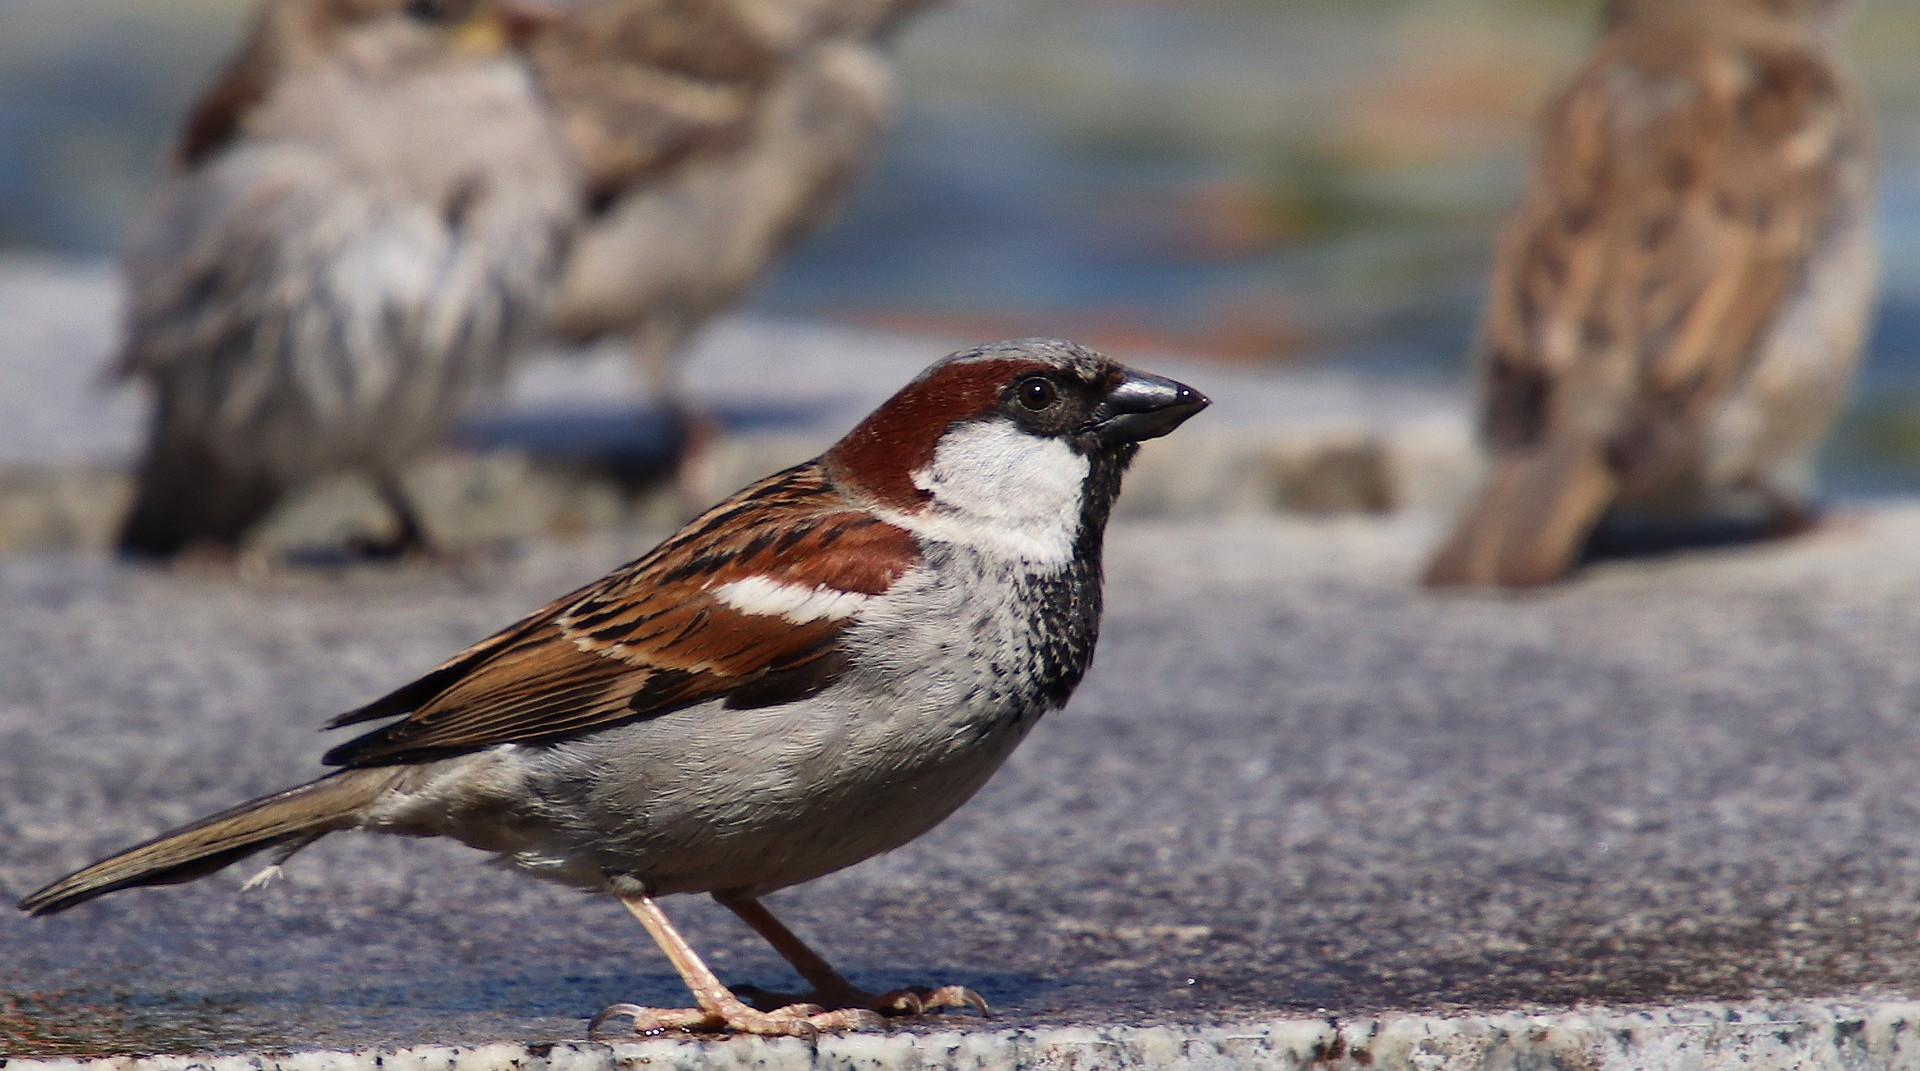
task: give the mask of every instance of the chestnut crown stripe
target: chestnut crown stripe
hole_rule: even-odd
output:
[[[884,507],[905,512],[917,511],[927,501],[928,493],[914,484],[913,474],[931,465],[940,438],[955,424],[985,414],[1001,401],[1001,388],[1021,375],[1058,372],[1054,365],[1027,359],[982,358],[952,360],[934,367],[909,384],[843,438],[824,456],[832,475]]]

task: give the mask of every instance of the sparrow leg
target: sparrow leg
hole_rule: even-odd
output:
[[[390,472],[379,472],[371,477],[374,492],[396,521],[396,531],[390,538],[355,538],[348,548],[355,555],[372,560],[393,560],[405,558],[434,556],[435,548],[418,513],[397,476]]]
[[[787,995],[745,986],[739,991],[759,1008],[801,1003],[833,1009],[862,1009],[891,1017],[915,1016],[943,1008],[975,1008],[982,1016],[990,1014],[988,1005],[979,994],[963,986],[909,987],[878,994],[861,989],[850,982],[773,915],[755,898],[746,895],[715,893],[714,898],[754,929],[813,987],[812,993]]]
[[[814,1036],[821,1030],[856,1029],[878,1025],[878,1016],[864,1010],[826,1010],[815,1004],[793,1004],[764,1012],[747,1005],[722,984],[673,926],[650,895],[621,888],[630,881],[613,880],[614,893],[647,930],[669,958],[693,994],[699,1007],[688,1009],[653,1009],[620,1002],[602,1010],[590,1023],[589,1036],[598,1037],[608,1020],[631,1017],[635,1034],[656,1033],[666,1030],[700,1030],[721,1029],[760,1035]]]

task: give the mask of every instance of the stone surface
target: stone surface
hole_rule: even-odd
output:
[[[811,1042],[799,1039],[706,1041],[662,1038],[612,1044],[428,1046],[374,1052],[312,1051],[215,1057],[29,1058],[0,1062],[9,1071],[441,1071],[620,1071],[637,1066],[673,1071],[872,1071],[883,1068],[966,1071],[1113,1068],[1306,1071],[1479,1071],[1490,1068],[1782,1071],[1835,1071],[1920,1065],[1920,1005],[1890,1002],[1874,1005],[1700,1006],[1658,1011],[1475,1016],[1394,1016],[1346,1021],[1296,1019],[1221,1027],[1059,1027],[1028,1030],[935,1031],[829,1036]]]
[[[1122,522],[1113,534],[1108,625],[1095,671],[1067,711],[1046,721],[978,800],[908,848],[770,899],[771,905],[865,985],[963,982],[995,1003],[991,1021],[951,1017],[874,1039],[823,1043],[820,1053],[880,1053],[862,1066],[964,1066],[954,1052],[1019,1053],[1082,1036],[1188,1059],[1190,1038],[1317,1037],[1327,1021],[1491,1037],[1489,1024],[1542,1015],[1602,1047],[1588,1064],[1521,1053],[1458,1063],[1408,1047],[1405,1067],[1712,1066],[1805,1043],[1829,1066],[1912,1066],[1909,1000],[1920,997],[1920,658],[1920,504],[1886,503],[1791,544],[1596,566],[1565,587],[1521,597],[1430,596],[1408,583],[1437,524],[1432,514]],[[313,775],[323,743],[313,728],[641,548],[640,537],[594,538],[455,573],[373,569],[244,578],[140,571],[81,556],[0,559],[0,894],[12,896],[169,825]],[[473,851],[439,843],[338,835],[304,852],[267,889],[235,894],[247,866],[180,888],[123,893],[48,920],[0,913],[0,1053],[231,1053],[578,1040],[592,1012],[614,1000],[678,1005],[685,992],[638,928],[615,905],[489,868]],[[667,903],[725,979],[791,985],[774,954],[705,900]],[[730,1041],[645,1049],[651,1062],[799,1060],[795,1044]],[[1160,1057],[1069,1059],[1051,1047],[1056,1067],[1155,1062]],[[387,1066],[463,1067],[440,1049]],[[1629,1038],[1604,1024],[1642,1016],[1661,1027]],[[313,1057],[286,1066],[361,1066],[362,1057]],[[585,1065],[642,1062],[588,1046]]]
[[[457,548],[630,525],[640,518],[686,513],[752,480],[817,453],[932,360],[974,340],[931,339],[843,327],[736,318],[707,333],[685,362],[683,384],[691,408],[714,418],[717,431],[698,470],[677,482],[667,479],[669,429],[617,349],[558,355],[531,364],[501,403],[475,415],[462,448],[424,461],[407,475],[427,525],[442,545]],[[1123,507],[1134,515],[1201,516],[1234,513],[1375,511],[1452,502],[1476,471],[1457,390],[1340,372],[1233,368],[1148,356],[1141,363],[1194,383],[1217,400],[1204,421],[1183,430],[1180,448],[1148,456]],[[0,552],[105,548],[130,493],[125,473],[140,442],[142,411],[137,391],[110,383],[104,371],[116,337],[119,295],[106,264],[0,257]],[[378,533],[390,520],[364,483],[344,480],[317,487],[282,511],[259,537],[266,548],[338,543],[345,535]]]

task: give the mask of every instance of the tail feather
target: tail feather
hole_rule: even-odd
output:
[[[256,853],[278,847],[289,854],[320,836],[356,825],[363,811],[392,785],[399,773],[391,769],[343,770],[300,786],[252,800],[160,835],[60,879],[20,900],[18,908],[34,916],[53,914],[114,891],[132,887],[180,883],[197,879]]]
[[[1573,569],[1589,535],[1618,494],[1618,482],[1598,447],[1580,443],[1554,443],[1533,451],[1496,458],[1491,476],[1434,557],[1423,579],[1429,586],[1486,585],[1516,587],[1550,583],[1563,578]]]

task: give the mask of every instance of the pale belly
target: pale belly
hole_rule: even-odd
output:
[[[923,711],[839,713],[839,706],[811,701],[756,711],[726,711],[709,704],[549,747],[512,745],[436,764],[417,789],[386,804],[369,828],[402,834],[452,836],[535,876],[572,885],[600,888],[608,871],[633,874],[657,894],[735,890],[762,893],[822,876],[904,844],[931,829],[974,795],[1001,765],[1040,713],[971,711],[972,717],[926,718]]]

